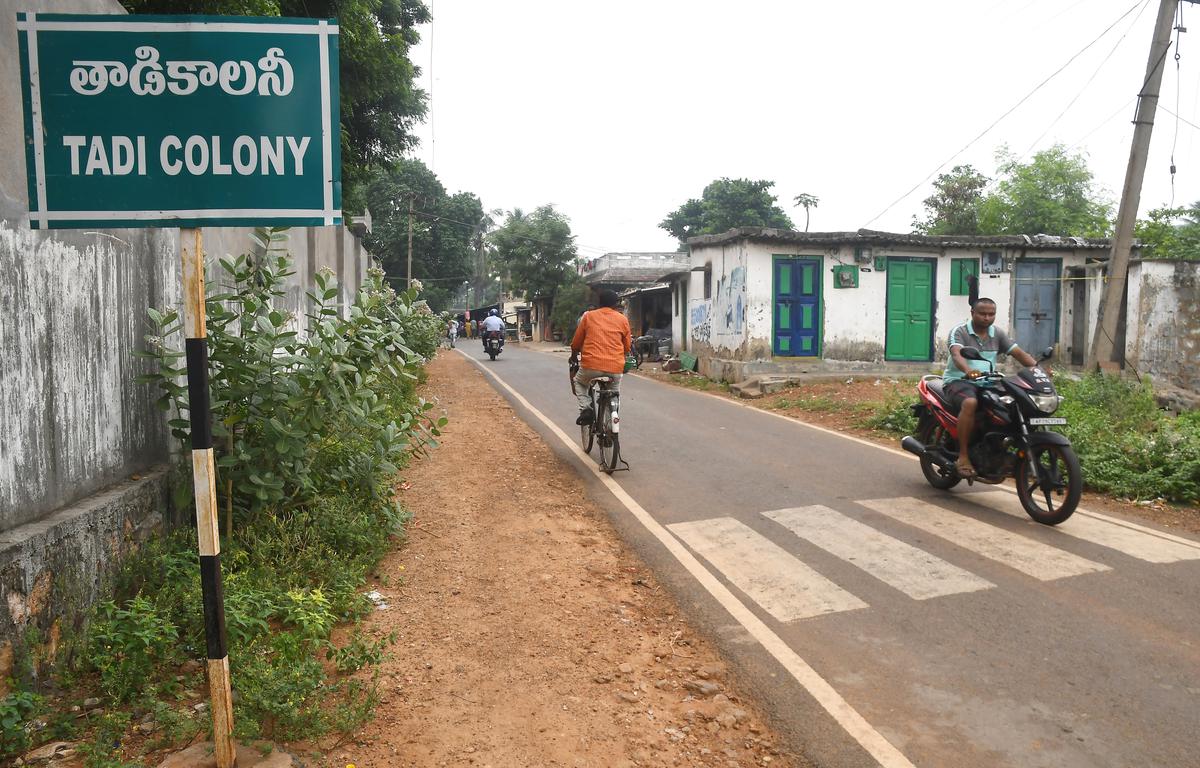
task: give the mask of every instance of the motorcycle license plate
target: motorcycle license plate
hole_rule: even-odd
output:
[[[1067,424],[1067,419],[1063,417],[1039,417],[1035,418],[1029,418],[1029,425],[1046,426],[1050,426],[1055,425],[1059,426]]]

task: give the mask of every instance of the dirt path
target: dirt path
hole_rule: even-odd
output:
[[[779,753],[774,735],[754,706],[741,697],[714,648],[693,632],[653,576],[619,539],[604,513],[589,502],[575,470],[560,461],[465,359],[444,353],[430,365],[426,397],[436,397],[451,419],[440,448],[405,472],[404,502],[414,515],[408,540],[380,564],[376,588],[390,605],[367,619],[367,629],[382,636],[395,630],[399,640],[382,669],[382,699],[376,719],[347,743],[314,762],[329,766],[521,766],[795,766],[803,760]]]

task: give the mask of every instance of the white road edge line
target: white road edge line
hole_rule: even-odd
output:
[[[743,628],[762,645],[831,716],[846,732],[884,768],[916,768],[910,761],[859,714],[837,691],[722,584],[671,534],[648,513],[610,476],[600,471],[598,465],[580,447],[546,416],[496,374],[462,350],[455,350],[508,393],[563,442],[568,448],[622,504],[676,559]]]
[[[758,413],[784,420],[790,423],[890,453],[896,456],[914,461],[919,461],[918,457],[906,451],[893,448],[781,414],[776,413],[712,393],[694,390],[669,384],[645,375],[635,374],[640,379],[652,382],[657,385],[667,387],[692,394],[711,398],[736,407],[749,409]],[[1074,514],[1096,518],[1161,538],[1200,549],[1200,542],[1182,537],[1105,514],[1079,507]],[[1016,496],[1018,491],[1005,485],[996,485],[989,488]],[[970,502],[969,494],[951,494],[956,498],[964,499]]]

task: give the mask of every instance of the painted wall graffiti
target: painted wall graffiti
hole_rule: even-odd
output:
[[[747,296],[745,254],[738,253],[734,262],[730,265],[727,273],[721,275],[715,287],[712,314],[713,319],[712,342],[715,347],[724,347],[732,350],[740,347],[745,340]]]
[[[693,299],[688,301],[689,327],[689,333],[691,340],[700,343],[711,344],[711,300],[705,299]]]

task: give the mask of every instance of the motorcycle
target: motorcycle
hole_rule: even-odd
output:
[[[1038,365],[1008,377],[996,372],[989,361],[990,371],[980,376],[976,427],[967,453],[978,475],[967,480],[996,485],[1013,476],[1021,505],[1033,520],[1046,525],[1059,525],[1075,512],[1082,493],[1081,466],[1068,438],[1045,428],[1066,425],[1066,418],[1052,416],[1062,402],[1049,376]],[[961,448],[958,444],[958,419],[943,391],[941,376],[924,376],[918,385],[920,401],[911,408],[918,422],[917,436],[904,436],[900,446],[919,457],[921,469],[929,484],[940,490],[948,490],[963,480],[955,467]],[[984,359],[977,348],[962,348],[962,356],[975,361]],[[1038,364],[1052,357],[1053,347],[1046,348]]]
[[[501,353],[504,345],[504,335],[502,331],[496,330],[484,332],[483,339],[484,348],[490,359],[494,361],[499,353]]]

